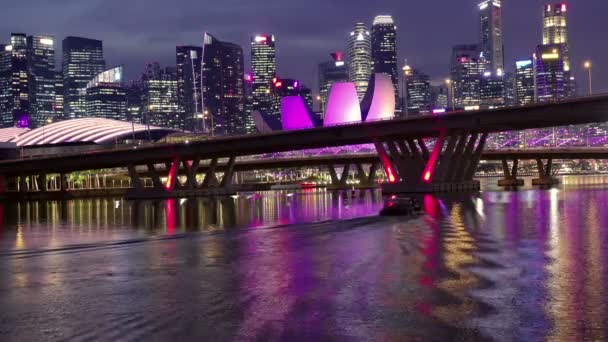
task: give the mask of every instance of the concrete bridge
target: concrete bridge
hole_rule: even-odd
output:
[[[149,147],[124,149],[0,162],[0,173],[3,191],[7,191],[13,184],[33,175],[41,177],[51,173],[65,174],[76,171],[109,168],[126,168],[129,172],[133,188],[130,194],[135,197],[165,197],[230,193],[237,157],[278,152],[362,144],[374,144],[378,153],[378,157],[388,180],[382,187],[384,192],[428,192],[479,189],[479,183],[472,179],[482,156],[488,133],[602,122],[608,120],[608,97],[601,96],[557,103],[471,112],[458,112],[437,116],[424,116],[411,119],[397,118],[389,120],[253,135],[228,137],[178,144],[157,144]],[[154,177],[155,188],[143,188],[137,170],[137,166],[145,166]],[[222,180],[215,178],[219,159],[228,159]],[[156,167],[161,164],[170,171],[166,182],[162,184]],[[178,184],[177,177],[180,167],[187,170],[186,184]],[[201,183],[197,182],[196,175],[200,173],[200,166],[205,163],[209,166]],[[543,171],[550,170],[550,164],[544,164]]]

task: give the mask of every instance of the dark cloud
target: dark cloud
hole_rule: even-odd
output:
[[[261,32],[273,33],[277,36],[279,73],[284,76],[300,78],[316,89],[316,64],[327,59],[330,51],[345,50],[349,30],[356,21],[363,21],[370,24],[376,14],[392,14],[398,24],[399,61],[407,58],[409,63],[426,71],[437,81],[448,74],[448,62],[452,45],[462,43],[475,43],[478,38],[476,0],[390,0],[370,1],[314,0],[295,1],[283,0],[219,0],[146,0],[6,0],[12,2],[11,6],[4,6],[0,29],[0,35],[7,38],[10,32],[40,33],[53,34],[59,41],[68,34],[103,39],[108,64],[126,64],[128,77],[136,77],[146,61],[159,61],[166,65],[173,65],[175,45],[186,44],[199,44],[203,32],[208,31],[220,39],[241,44],[248,56],[249,36]],[[602,61],[608,61],[608,47],[603,43],[608,30],[603,22],[604,13],[608,13],[608,3],[604,0],[579,0],[571,5],[569,17],[571,48],[581,84],[587,78],[579,66],[585,58],[594,59],[595,86],[598,91],[608,91],[608,68],[602,66]],[[506,63],[511,66],[515,59],[529,56],[541,37],[542,0],[503,0]]]

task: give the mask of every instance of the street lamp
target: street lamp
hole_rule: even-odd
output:
[[[584,64],[584,68],[587,69],[588,73],[589,91],[589,93],[590,97],[593,93],[592,92],[592,74],[591,76],[592,70],[592,62],[590,61],[585,61]]]
[[[450,98],[452,106],[452,111],[455,111],[455,101],[454,94],[453,83],[451,79],[446,79],[445,82],[448,87],[448,97]]]
[[[408,100],[407,87],[408,76],[412,76],[412,68],[408,65],[407,64],[407,59],[405,62],[406,64],[402,67],[404,83],[403,81],[403,105],[405,113],[406,119],[409,115],[409,112],[407,100]]]

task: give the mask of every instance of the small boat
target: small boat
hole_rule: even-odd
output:
[[[417,201],[413,198],[409,197],[404,197],[390,196],[386,202],[384,208],[380,212],[380,216],[409,216],[414,215],[420,212],[421,208]]]

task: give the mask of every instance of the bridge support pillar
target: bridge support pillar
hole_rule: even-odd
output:
[[[359,181],[358,188],[372,188],[377,187],[376,180],[376,172],[378,169],[378,164],[374,163],[370,164],[369,171],[367,174],[365,170],[365,166],[361,163],[356,163],[356,169],[355,178]]]
[[[350,170],[351,164],[347,163],[343,165],[343,169],[341,175],[338,175],[334,164],[328,165],[328,168],[332,182],[332,184],[326,188],[333,189],[343,189],[347,188],[347,181]]]
[[[546,187],[550,187],[554,185],[559,184],[559,182],[554,176],[558,170],[553,168],[553,161],[550,157],[545,164],[542,159],[536,159],[539,177],[532,180],[532,184],[535,186]]]
[[[498,185],[502,187],[512,188],[524,185],[524,179],[517,179],[518,171],[518,163],[519,163],[518,159],[514,159],[511,167],[509,166],[507,158],[502,160],[503,171],[504,177],[498,181]]]
[[[62,173],[61,173],[59,177],[59,187],[61,192],[66,192],[68,189],[68,179],[66,174]]]
[[[466,191],[477,191],[481,188],[479,182],[473,180],[487,137],[487,133],[482,134],[460,130],[448,131],[444,130],[435,141],[431,153],[426,145],[430,140],[405,138],[374,142],[388,181],[381,186],[384,193],[428,193]]]
[[[46,192],[48,189],[48,184],[47,175],[45,174],[40,174],[39,177],[39,191],[44,192]]]

